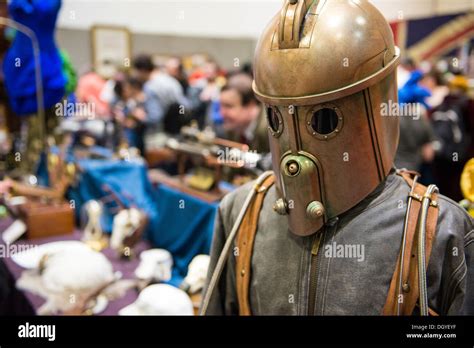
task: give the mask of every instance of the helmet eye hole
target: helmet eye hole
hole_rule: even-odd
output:
[[[331,133],[337,129],[339,118],[337,113],[333,109],[329,108],[324,108],[319,110],[314,113],[311,119],[311,127],[313,131],[319,134],[326,135]]]
[[[277,137],[281,134],[283,126],[283,122],[281,118],[281,116],[278,111],[271,107],[267,107],[267,120],[269,129],[273,136]]]
[[[277,132],[278,130],[279,125],[279,121],[277,116],[273,110],[272,108],[267,108],[267,116],[269,127],[270,127],[272,131]]]
[[[321,140],[327,140],[336,136],[341,130],[343,126],[343,115],[340,109],[336,106],[332,104],[317,105],[313,108],[308,110],[305,121],[308,132],[314,137]]]

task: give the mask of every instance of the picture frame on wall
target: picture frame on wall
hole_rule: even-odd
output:
[[[125,27],[102,25],[94,25],[91,30],[92,58],[94,70],[101,76],[107,79],[112,77],[118,70],[130,68],[132,51],[131,42],[131,32]]]

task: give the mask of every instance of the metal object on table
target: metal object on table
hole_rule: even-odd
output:
[[[77,171],[75,163],[63,161],[64,154],[58,153],[60,154],[52,153],[49,149],[47,153],[47,167],[49,182],[49,187],[44,187],[36,185],[37,181],[32,175],[28,177],[34,180],[27,180],[26,183],[14,180],[11,180],[11,191],[12,195],[23,196],[33,199],[48,202],[56,202],[63,201],[67,188],[74,183]]]
[[[84,204],[83,209],[83,213],[81,216],[81,227],[83,231],[83,236],[82,241],[86,244],[90,246],[93,250],[100,251],[104,249],[108,246],[108,238],[104,235],[102,227],[101,220],[103,212],[103,205],[98,201],[94,200],[90,200]]]
[[[148,170],[148,175],[151,182],[155,185],[164,185],[179,191],[197,198],[205,202],[210,203],[216,202],[221,200],[224,195],[228,193],[228,190],[218,189],[220,190],[212,189],[209,191],[204,191],[191,188],[178,178],[172,177],[168,175],[162,171],[156,169]]]
[[[166,143],[166,147],[176,153],[178,164],[178,171],[180,179],[195,189],[208,191],[216,188],[222,177],[222,171],[223,167],[236,168],[245,168],[251,171],[255,170],[256,164],[263,156],[249,151],[248,145],[231,141],[216,137],[215,133],[208,127],[202,131],[198,129],[196,124],[182,128],[179,138],[169,138]],[[189,158],[198,159],[196,174],[198,177],[185,181],[186,165]],[[211,171],[202,169],[202,167],[210,168]],[[207,185],[201,185],[204,181]]]
[[[29,175],[26,183],[9,179],[10,192],[8,194],[11,198],[6,197],[4,201],[9,210],[11,215],[21,220],[26,224],[27,228],[26,236],[30,239],[50,236],[71,234],[73,232],[75,223],[74,212],[74,206],[69,202],[65,200],[65,194],[68,187],[73,183],[76,172],[75,166],[70,163],[65,163],[61,154],[54,154],[48,151],[47,156],[48,168],[48,172],[50,187],[37,186],[37,178]],[[20,204],[13,204],[13,198],[23,197],[25,201]]]

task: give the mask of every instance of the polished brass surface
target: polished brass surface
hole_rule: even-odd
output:
[[[269,135],[274,170],[278,179],[277,188],[281,198],[275,206],[278,212],[288,214],[290,231],[298,235],[309,235],[316,232],[330,219],[354,207],[383,181],[392,167],[398,142],[399,118],[381,115],[381,105],[397,101],[396,69],[400,58],[399,50],[395,45],[390,27],[380,12],[366,0],[286,0],[280,13],[275,16],[262,34],[256,49],[254,67],[254,90],[258,98],[265,104],[270,115]],[[319,119],[315,128],[314,117],[322,109],[330,109],[333,120]],[[314,201],[320,204],[316,210]],[[324,131],[319,132],[319,125]]]
[[[314,201],[308,205],[306,212],[307,210],[307,213],[308,217],[313,218],[317,218],[322,217],[324,213],[324,209],[323,205],[320,202]]]
[[[300,29],[306,14],[309,9],[312,2],[311,0],[291,0],[286,2],[281,12],[280,17],[279,33],[279,48],[295,48],[299,47],[300,39]]]
[[[309,235],[320,229],[325,222],[323,214],[317,216],[312,213],[308,214],[307,207],[315,200],[320,202],[322,198],[322,190],[320,186],[321,181],[320,176],[320,172],[316,162],[310,157],[302,153],[297,155],[288,155],[283,158],[281,164],[281,171],[283,175],[281,175],[282,185],[284,188],[285,198],[288,208],[289,227],[291,231],[297,230],[299,235]],[[299,168],[297,175],[292,175],[288,170],[291,165],[296,163]]]

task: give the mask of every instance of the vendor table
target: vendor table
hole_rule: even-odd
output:
[[[8,272],[7,277],[7,286],[10,290],[11,295],[8,300],[16,303],[8,303],[9,307],[8,314],[12,314],[13,311],[20,315],[32,315],[44,304],[45,300],[41,297],[27,291],[19,291],[15,289],[15,284],[24,270],[21,266],[17,265],[9,256],[0,260],[0,264],[3,262]],[[101,251],[112,264],[114,271],[122,273],[122,279],[134,279],[134,272],[139,263],[138,253],[150,248],[150,244],[143,240],[138,243],[134,250],[136,255],[129,259],[119,258],[114,250],[108,248]],[[103,316],[112,315],[117,315],[120,309],[134,302],[138,298],[138,293],[136,289],[129,289],[123,297],[109,302],[107,308],[99,314]],[[25,245],[39,245],[52,242],[71,240],[80,240],[81,236],[81,232],[77,229],[73,234],[66,236],[59,236],[55,237],[31,240],[21,240],[15,243]],[[0,219],[0,231],[4,231],[13,221],[8,219]],[[201,294],[191,296],[195,309],[196,315],[201,298]],[[3,241],[0,237],[0,244],[4,245]],[[0,308],[0,313],[3,313],[2,308]]]
[[[122,272],[122,279],[133,279],[135,270],[139,263],[138,257],[131,258],[130,260],[120,259],[114,250],[108,248],[101,251],[112,264],[114,271]],[[129,289],[123,297],[114,301],[110,301],[105,311],[99,315],[117,315],[118,311],[122,308],[136,300],[138,293],[133,289]],[[80,240],[82,234],[77,229],[73,234],[62,236],[30,240],[22,240],[15,242],[19,244],[38,245],[53,242],[71,240]],[[5,257],[3,261],[13,277],[14,281],[18,280],[21,274],[24,269],[15,263],[10,257]],[[43,298],[26,291],[25,290],[24,295],[35,310],[36,310],[45,302]],[[150,247],[149,243],[145,241],[140,241],[135,250],[138,253]],[[0,231],[4,231],[12,221],[11,219],[4,219],[0,221]],[[10,284],[13,289],[16,284]],[[0,244],[4,245],[3,239]]]
[[[68,200],[73,201],[75,206],[78,222],[82,206],[89,200],[101,200],[108,195],[106,188],[113,190],[126,206],[135,206],[147,213],[149,220],[148,227],[143,237],[136,248],[137,253],[150,248],[162,248],[167,250],[172,254],[174,263],[172,277],[168,283],[174,286],[179,286],[187,273],[188,265],[196,255],[209,253],[212,239],[215,215],[218,205],[217,201],[211,201],[198,198],[162,183],[158,184],[150,181],[148,169],[144,163],[111,159],[77,161],[81,171],[79,179],[68,192]],[[132,279],[139,262],[137,258],[129,260],[119,259],[113,250],[107,248],[102,252],[112,263],[115,271],[123,273],[123,279]],[[137,293],[130,289],[123,298],[111,302],[102,315],[110,315],[117,314],[118,310],[131,303],[137,298]],[[76,230],[74,234],[26,241],[21,239],[18,243],[30,243],[42,244],[55,241],[74,240],[80,240],[81,236],[80,230]],[[109,201],[106,205],[103,227],[104,231],[111,232],[113,216],[117,211],[117,205]],[[21,275],[22,269],[11,260],[7,258],[5,264],[15,280]],[[35,309],[39,308],[44,300],[27,292],[26,297]],[[13,220],[5,219],[0,221],[0,235]]]
[[[90,199],[99,200],[108,195],[104,188],[104,183],[115,192],[126,205],[134,205],[141,209],[148,214],[149,222],[144,237],[153,248],[162,248],[168,250],[173,256],[174,265],[172,278],[169,284],[179,286],[187,272],[188,265],[197,254],[209,254],[212,239],[215,214],[217,210],[218,202],[209,202],[163,184],[155,185],[151,183],[146,165],[140,162],[112,160],[83,160],[79,162],[82,173],[79,181],[69,192],[69,199],[75,201],[76,213],[80,212],[82,205]],[[111,232],[114,210],[115,206],[113,202],[106,205],[113,209],[105,209],[105,216],[103,227],[105,231]]]

